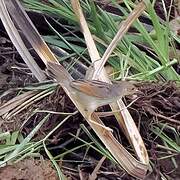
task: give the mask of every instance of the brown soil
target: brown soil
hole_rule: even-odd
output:
[[[0,169],[0,180],[56,180],[58,179],[56,173],[56,172],[52,167],[51,163],[48,161],[42,160],[42,161],[31,159],[26,159],[24,160],[19,162],[14,165],[9,165],[4,167]]]

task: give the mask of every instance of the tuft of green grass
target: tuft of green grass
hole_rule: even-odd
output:
[[[167,21],[160,20],[156,13],[152,4],[148,1],[146,1],[147,6],[146,11],[142,16],[151,22],[151,25],[147,25],[137,20],[132,27],[136,29],[136,33],[130,32],[127,33],[114,51],[108,62],[110,63],[116,72],[119,72],[118,79],[122,79],[123,74],[127,75],[126,79],[137,80],[156,80],[165,81],[172,80],[179,81],[180,77],[176,72],[172,65],[179,63],[177,58],[171,59],[169,57],[170,48],[175,48],[171,46],[172,42],[180,38],[176,36],[174,38],[168,25],[168,18]],[[58,32],[49,24],[55,35],[48,39],[48,43],[63,48],[67,51],[71,50],[71,52],[76,54],[76,57],[84,58],[81,53],[84,52],[86,57],[88,56],[83,39],[78,46],[74,42],[79,42],[79,38],[73,34],[73,30],[75,29],[79,30],[79,26],[71,8],[69,1],[63,1],[53,0],[46,4],[33,0],[23,0],[24,5],[29,9],[48,14],[55,18],[59,19],[59,21],[64,20],[68,22],[72,30],[72,33],[67,35]],[[95,38],[97,47],[101,55],[102,55],[116,33],[120,22],[125,19],[132,10],[135,5],[132,1],[125,1],[126,8],[119,5],[113,0],[112,3],[122,14],[122,16],[118,16],[112,13],[103,10],[92,1],[81,1],[82,6],[90,29]],[[125,61],[128,63],[124,68]],[[48,37],[44,37],[46,41]],[[126,73],[128,68],[128,74]]]

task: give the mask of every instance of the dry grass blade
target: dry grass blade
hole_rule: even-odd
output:
[[[35,90],[31,91],[25,92],[22,94],[17,96],[12,99],[1,105],[0,106],[0,117],[1,115],[4,119],[8,119],[17,114],[28,107],[29,106],[40,100],[42,98],[52,93],[53,92],[48,90],[40,91]]]
[[[45,80],[45,76],[44,74],[37,64],[34,60],[33,58],[26,47],[19,34],[19,33],[16,28],[13,22],[12,21],[10,16],[7,10],[6,5],[7,0],[0,0],[0,17],[3,24],[11,40],[21,56],[28,66],[32,72],[39,81],[41,81]]]
[[[13,21],[15,21],[18,26],[22,31],[25,36],[30,43],[31,45],[43,61],[46,65],[47,63],[47,61],[57,61],[57,60],[54,55],[51,51],[38,32],[30,19],[19,2],[18,0],[6,0],[6,6],[13,19]],[[43,43],[38,43],[41,42]]]
[[[50,94],[51,94],[51,92],[47,92],[46,90],[41,92],[36,91],[32,91],[28,92],[25,93],[25,97],[26,101],[24,101],[18,100],[22,103],[19,103],[16,107],[14,104],[14,109],[13,107],[9,113],[4,115],[3,118],[8,119],[9,119],[13,116],[14,116],[31,105],[38,101],[42,98]],[[32,96],[30,96],[26,97],[26,93],[32,93]]]
[[[41,82],[45,80],[46,78],[44,71],[42,71],[33,58],[26,47],[16,27],[15,26],[13,21],[15,21],[16,25],[20,28],[28,40],[41,58],[42,60],[43,58],[45,65],[47,62],[47,60],[52,60],[57,61],[54,55],[50,51],[48,47],[44,42],[38,32],[29,18],[18,1],[6,0],[7,1],[1,0],[0,1],[0,17],[7,32],[11,40],[21,56],[30,69],[37,79]],[[0,115],[2,115],[13,110],[12,112],[3,116],[4,118],[8,118],[12,115],[17,113],[23,109],[23,107],[17,107],[19,106],[25,101],[23,100],[30,98],[28,93],[26,93],[12,99],[5,104],[0,107]],[[25,99],[21,99],[22,97]],[[43,43],[38,43],[41,42]]]
[[[97,176],[97,173],[101,167],[106,158],[107,157],[103,156],[98,163],[90,176],[89,175],[89,180],[96,180]]]
[[[137,178],[144,178],[146,174],[148,167],[147,165],[142,163],[138,161],[122,146],[115,138],[111,132],[106,130],[102,127],[99,126],[94,123],[88,121],[88,122],[106,147],[112,154],[116,159],[118,162],[128,173]],[[91,119],[99,124],[103,124],[101,120],[99,118],[94,112]]]
[[[28,99],[34,96],[35,94],[35,92],[31,91],[29,92],[24,93],[20,95],[19,95],[16,97],[10,100],[4,104],[0,106],[0,116],[1,116],[7,113],[13,109],[20,105]]]
[[[79,20],[84,36],[88,50],[89,54],[91,59],[94,64],[95,69],[101,65],[101,61],[100,60],[101,58],[95,44],[93,39],[91,35],[91,33],[87,25],[87,23],[85,19],[78,0],[71,0],[71,3],[75,13]],[[107,74],[106,74],[104,69],[102,69],[103,72],[101,74],[101,78],[106,79],[108,79]]]
[[[103,66],[105,62],[108,58],[110,54],[116,46],[119,40],[127,30],[127,28],[123,26],[127,25],[127,21],[129,23],[128,28],[132,22],[131,18],[135,20],[131,17],[135,15],[135,19],[136,18],[141,14],[145,7],[145,3],[140,3],[130,16],[131,16],[121,27],[114,39],[107,50],[105,55],[103,56],[105,61],[95,61],[100,57],[98,53],[94,42],[84,17],[78,0],[72,0],[71,2],[74,9],[75,13],[79,19],[79,21],[81,25],[82,31],[84,35],[88,49],[89,50],[90,49],[90,55],[92,62],[95,62],[94,65],[95,72],[101,72],[100,76],[98,76],[99,79],[106,82],[110,82],[110,80],[108,79],[106,74],[103,68],[103,72],[99,71]],[[117,119],[119,123],[124,130],[126,134],[126,135],[132,144],[138,157],[143,164],[148,165],[149,161],[148,155],[142,139],[134,122],[130,114],[126,108],[122,100],[120,100],[116,103],[112,103],[111,107],[113,111],[117,111],[120,109],[125,109],[120,113],[115,113]],[[128,171],[133,171],[129,167]],[[136,161],[137,165],[141,162]],[[95,54],[91,53],[91,52],[96,52]],[[113,151],[110,152],[114,155]],[[146,168],[143,170],[146,171]],[[121,32],[122,30],[123,28],[123,32]]]

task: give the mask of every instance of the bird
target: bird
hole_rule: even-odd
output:
[[[74,80],[71,76],[65,69],[62,65],[52,62],[48,62],[47,65],[47,74],[52,78],[59,84],[69,90],[73,95],[78,102],[90,116],[98,107],[106,105],[118,100],[124,96],[133,94],[137,92],[137,88],[133,85],[133,83],[126,81],[121,81],[113,82],[112,84],[97,80],[92,80],[82,79]]]

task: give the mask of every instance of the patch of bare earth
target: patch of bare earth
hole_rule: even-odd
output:
[[[19,162],[13,165],[10,165],[0,168],[0,180],[56,180],[58,179],[56,173],[56,172],[52,167],[51,163],[49,161],[41,160],[42,161],[31,159],[26,159],[24,160]]]

